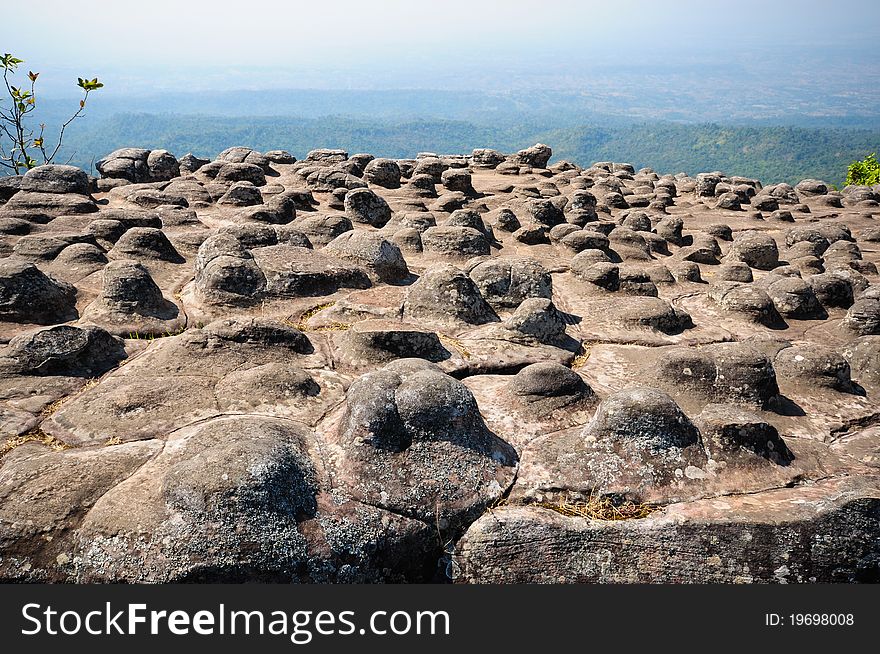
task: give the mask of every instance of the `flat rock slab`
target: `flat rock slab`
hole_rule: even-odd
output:
[[[880,401],[880,250],[874,214],[877,189],[833,189],[816,179],[793,187],[715,173],[673,176],[602,161],[588,168],[550,160],[551,148],[541,144],[512,153],[490,151],[395,160],[316,149],[302,159],[232,146],[211,162],[158,150],[122,149],[100,161],[100,181],[70,167],[40,167],[3,185],[0,217],[0,580],[28,582],[773,582],[880,581]],[[618,520],[573,517],[596,507],[616,507]]]
[[[469,583],[832,583],[877,581],[873,560],[878,556],[878,478],[824,480],[812,485],[672,505],[642,520],[603,521],[566,517],[550,509],[524,506],[497,508],[475,522],[460,543],[455,559],[461,572],[458,581]]]

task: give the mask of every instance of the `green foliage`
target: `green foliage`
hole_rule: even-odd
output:
[[[12,82],[18,68],[24,61],[6,52],[0,59],[3,80],[10,103],[9,107],[5,107],[5,100],[0,100],[0,166],[16,174],[26,171],[38,165],[34,155],[41,156],[44,164],[52,163],[61,148],[65,130],[70,123],[82,116],[90,92],[104,87],[97,78],[78,78],[78,85],[83,91],[78,110],[61,124],[54,148],[47,148],[45,132],[46,128],[45,123],[40,123],[38,132],[30,128],[29,117],[37,107],[37,99],[35,86],[40,73],[29,71],[27,77],[30,83],[29,87],[16,86]]]
[[[876,184],[880,184],[880,163],[876,158],[876,154],[872,153],[863,160],[858,160],[851,163],[847,170],[845,185],[858,185],[871,186]]]
[[[849,162],[880,145],[880,129],[809,128],[762,126],[696,125],[658,122],[602,127],[587,124],[548,129],[546,121],[523,118],[521,122],[489,125],[460,120],[399,120],[337,116],[310,118],[267,116],[238,117],[172,114],[115,114],[102,118],[96,114],[71,136],[68,152],[76,151],[75,164],[88,169],[93,161],[120,147],[164,148],[180,156],[188,151],[207,158],[232,145],[245,145],[263,151],[282,148],[301,158],[313,147],[336,147],[395,158],[413,157],[419,151],[446,153],[467,153],[476,147],[491,147],[509,153],[541,141],[552,146],[555,160],[566,159],[587,167],[595,161],[629,162],[638,167],[649,166],[661,173],[723,171],[728,174],[759,178],[764,183],[788,182],[793,184],[805,178],[816,178],[839,184]]]

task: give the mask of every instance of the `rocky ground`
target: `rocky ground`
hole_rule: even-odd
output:
[[[0,578],[9,581],[122,582],[222,581],[697,582],[880,581],[880,230],[880,188],[849,187],[838,193],[817,180],[771,186],[719,173],[663,175],[622,164],[550,164],[551,149],[538,145],[512,155],[479,149],[471,155],[392,160],[319,149],[299,162],[285,152],[230,148],[213,161],[136,149],[116,151],[97,164],[100,179],[68,166],[44,166],[0,182]]]

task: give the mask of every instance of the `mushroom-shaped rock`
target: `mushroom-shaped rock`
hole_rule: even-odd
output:
[[[364,268],[334,257],[329,256],[306,248],[288,245],[276,245],[253,250],[252,255],[266,279],[266,293],[271,296],[288,297],[300,297],[329,295],[343,288],[368,289],[372,284]]]
[[[317,246],[326,245],[341,234],[353,229],[352,223],[346,216],[339,214],[332,215],[319,215],[300,217],[291,225],[306,235],[311,243]]]
[[[496,258],[480,263],[470,271],[470,277],[476,284],[482,296],[495,308],[515,308],[526,298],[552,298],[552,280],[550,275],[537,260],[526,258]]]
[[[344,206],[345,214],[352,222],[366,224],[378,227],[384,226],[391,217],[391,210],[387,202],[370,189],[362,188],[356,188],[345,193]]]
[[[573,370],[556,362],[544,362],[528,365],[521,370],[511,379],[507,390],[520,401],[549,412],[593,397],[593,391],[585,381]]]
[[[815,294],[811,285],[798,277],[786,277],[773,283],[767,288],[767,292],[780,314],[785,317],[804,319],[828,317]]]
[[[27,171],[20,181],[20,190],[47,193],[72,193],[82,195],[90,195],[90,184],[88,175],[82,170],[74,166],[49,164],[35,167]]]
[[[483,297],[474,281],[458,268],[450,265],[439,265],[430,268],[410,287],[404,305],[404,317],[417,321],[422,320],[444,323],[463,323],[477,325],[497,321],[498,317]]]
[[[341,483],[360,501],[423,520],[438,520],[457,525],[475,517],[502,494],[513,479],[516,462],[516,451],[486,428],[473,395],[466,386],[425,361],[404,359],[393,362],[381,370],[364,375],[350,386],[346,399],[346,411],[339,429],[339,439],[343,452]]]
[[[359,231],[349,231],[339,235],[324,248],[324,252],[353,262],[363,266],[371,272],[381,281],[388,283],[399,283],[409,278],[409,270],[399,247],[385,239],[375,232]]]
[[[175,248],[161,229],[146,227],[136,227],[128,230],[119,238],[110,253],[111,258],[118,258],[142,260],[157,260],[175,263],[183,263],[185,260]]]
[[[363,170],[363,176],[369,183],[389,189],[400,187],[401,173],[399,165],[393,159],[377,158],[368,162]]]
[[[179,315],[178,307],[164,297],[161,290],[141,263],[133,260],[117,260],[110,263],[104,268],[102,292],[98,299],[89,306],[84,313],[85,318],[112,331],[123,335],[134,332],[141,334],[161,333],[174,331],[182,325],[182,321],[177,319]]]
[[[91,326],[83,328],[66,325],[41,328],[18,335],[0,350],[0,373],[11,375],[41,375],[87,377],[97,377],[116,366],[126,355],[122,342],[99,327]]]
[[[76,317],[75,305],[77,290],[74,286],[46,275],[32,263],[7,258],[0,260],[0,320],[4,321],[43,324],[62,322]]]
[[[861,336],[870,335],[880,335],[880,299],[870,297],[866,297],[855,301],[848,311],[843,321],[844,326]]]
[[[756,413],[740,407],[718,404],[711,404],[706,406],[695,421],[700,430],[703,440],[710,455],[713,459],[725,461],[729,465],[754,464],[755,456],[766,459],[777,465],[788,465],[794,458],[792,453],[778,433],[777,429]]]
[[[761,270],[771,270],[779,265],[779,255],[777,243],[769,234],[753,231],[748,231],[740,234],[735,238],[727,255],[726,261],[740,261],[754,268]]]
[[[426,229],[422,234],[422,242],[424,250],[428,252],[433,252],[449,256],[472,256],[490,254],[490,245],[484,234],[474,228],[457,226],[437,226]]]
[[[450,358],[451,354],[443,345],[436,332],[424,328],[420,326],[391,320],[363,320],[355,323],[344,333],[340,350],[341,357],[345,362],[355,366],[379,363],[383,364],[394,359],[418,358],[434,362],[442,361]]]
[[[549,298],[531,297],[523,300],[511,316],[504,323],[505,328],[534,339],[543,343],[553,344],[565,338],[566,321],[561,313]]]
[[[612,394],[600,403],[592,420],[579,434],[560,438],[547,437],[532,444],[530,453],[535,459],[525,459],[518,484],[518,493],[539,497],[548,492],[555,493],[560,489],[582,496],[609,496],[641,501],[654,501],[679,496],[682,482],[705,477],[706,457],[698,430],[670,396],[653,388],[632,388]]]
[[[196,260],[195,283],[196,292],[200,299],[209,304],[247,304],[256,300],[266,289],[266,278],[247,249],[230,233],[221,233],[207,238],[200,246]]]
[[[539,143],[520,151],[509,157],[509,161],[520,166],[526,166],[536,168],[546,168],[547,165],[552,155],[552,149],[546,145]]]
[[[850,392],[852,388],[850,365],[842,355],[832,349],[818,345],[812,344],[808,346],[793,346],[782,349],[776,356],[774,363],[774,368],[782,379],[805,385],[831,389],[843,392]]]
[[[263,197],[260,191],[254,184],[249,181],[237,181],[232,183],[217,201],[219,205],[227,205],[241,207],[258,205],[263,204]]]
[[[721,282],[713,285],[708,292],[709,298],[718,303],[721,308],[725,310],[742,314],[751,320],[771,328],[782,327],[784,323],[772,300],[766,291],[751,284],[734,282]]]

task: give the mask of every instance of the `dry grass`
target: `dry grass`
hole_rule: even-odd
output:
[[[99,383],[99,379],[94,378],[88,380],[80,389],[70,395],[61,398],[51,403],[42,409],[41,413],[41,417],[45,419],[58,411],[65,402],[78,395],[95,386]]]
[[[136,331],[130,332],[127,337],[130,340],[147,340],[152,341],[161,338],[165,338],[179,335],[185,332],[189,328],[185,325],[174,331],[166,331],[158,334],[154,333],[146,334],[142,334]]]
[[[38,428],[36,428],[24,434],[7,438],[0,446],[0,459],[17,447],[32,442],[39,443],[55,451],[62,451],[71,447],[54,437],[47,434]]]
[[[103,444],[106,446],[111,446],[120,445],[122,442],[121,438],[117,435],[110,438]]]
[[[471,357],[471,354],[458,339],[438,332],[438,337],[442,344],[447,347],[447,349],[451,348],[457,351],[459,355],[466,359]]]
[[[326,325],[316,327],[309,330],[311,332],[325,332],[342,331],[346,331],[351,328],[351,324],[333,322]]]
[[[308,323],[310,319],[322,311],[335,305],[334,301],[313,306],[302,313],[295,323],[288,318],[282,322],[302,332],[311,331],[330,331],[330,329],[320,328],[309,330]],[[347,329],[349,325],[344,325],[341,323],[332,323],[332,326],[338,325]]]
[[[591,352],[591,345],[586,343],[582,343],[580,349],[571,362],[571,369],[576,370],[584,366],[590,358]]]
[[[604,521],[634,520],[645,518],[662,507],[655,505],[629,501],[615,502],[607,496],[591,495],[586,501],[571,501],[562,499],[554,501],[528,501],[512,503],[505,499],[500,500],[489,508],[494,508],[504,506],[532,506],[551,510],[568,517],[578,517]]]
[[[606,497],[591,497],[588,501],[572,502],[562,500],[554,502],[536,502],[531,505],[551,510],[569,517],[579,517],[607,521],[643,519],[655,511],[660,507],[652,505],[627,501],[620,504],[616,504]]]

